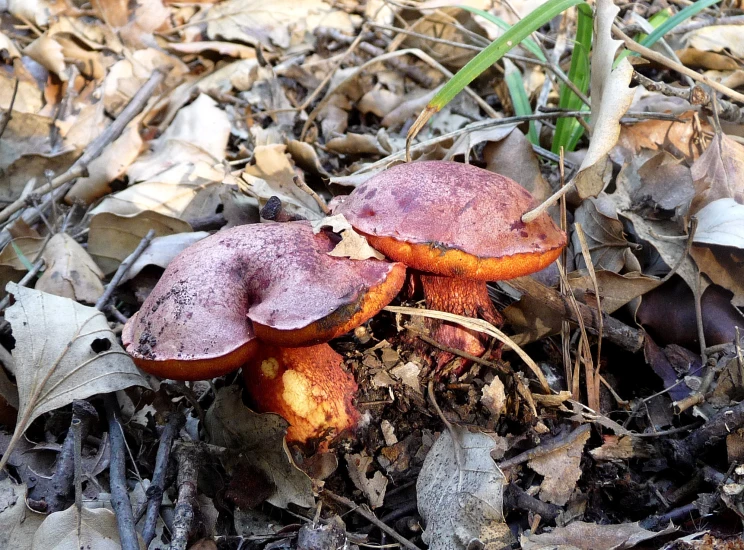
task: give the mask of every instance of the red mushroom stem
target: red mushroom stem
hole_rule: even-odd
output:
[[[422,273],[420,278],[426,301],[427,308],[451,313],[463,316],[483,319],[498,327],[502,326],[503,318],[492,303],[487,290],[486,282],[469,279],[449,277]],[[475,356],[480,356],[485,352],[488,336],[453,323],[434,319],[427,319],[426,323],[434,339],[442,345],[461,350]],[[451,355],[439,355],[438,360],[439,368],[451,359]]]
[[[361,418],[353,403],[353,398],[358,388],[352,375],[342,370],[343,358],[327,344],[298,348],[288,348],[262,344],[255,356],[243,366],[243,374],[248,392],[257,410],[274,412],[286,419],[290,425],[288,429],[287,440],[304,442],[311,438],[323,435],[317,431],[319,426],[330,426],[339,433],[354,427]]]

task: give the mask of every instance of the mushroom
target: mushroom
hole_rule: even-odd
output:
[[[506,177],[466,164],[444,161],[425,161],[398,165],[374,176],[358,187],[334,208],[334,213],[342,213],[355,229],[366,236],[371,245],[392,260],[401,262],[421,273],[420,277],[428,308],[471,317],[481,317],[498,326],[504,321],[489,298],[486,282],[515,278],[541,270],[557,258],[566,244],[566,236],[546,213],[527,225],[520,217],[534,206],[534,199],[523,187]],[[427,319],[433,337],[441,344],[479,356],[485,351],[482,335],[449,323]],[[445,362],[441,357],[452,358],[445,354],[440,356],[439,367]]]
[[[360,416],[351,403],[357,388],[352,376],[342,369],[343,360],[326,342],[359,326],[388,304],[400,290],[405,278],[405,265],[377,260],[359,261],[328,256],[335,245],[333,235],[322,232],[316,235],[307,221],[245,225],[226,230],[193,244],[174,259],[140,309],[125,325],[122,339],[127,351],[141,369],[164,378],[183,380],[209,379],[243,367],[247,389],[259,411],[280,413],[290,424],[287,440],[304,442],[332,427],[340,432],[355,425]]]

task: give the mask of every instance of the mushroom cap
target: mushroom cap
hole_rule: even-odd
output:
[[[245,225],[223,231],[200,241],[185,250],[172,261],[142,307],[126,324],[122,338],[127,351],[142,369],[162,377],[189,380],[218,376],[238,368],[256,353],[258,338],[275,345],[297,347],[321,343],[348,331],[369,319],[394,298],[405,280],[405,265],[370,259],[361,261],[332,257],[327,254],[334,246],[333,238],[326,233],[314,234],[308,221]]]
[[[371,245],[390,258],[422,271],[448,276],[488,281],[509,279],[541,270],[557,258],[566,243],[566,236],[546,213],[527,225],[521,221],[521,216],[536,205],[531,194],[511,179],[471,165],[445,161],[424,161],[398,165],[372,177],[353,191],[333,212],[344,215],[356,229],[366,235]]]

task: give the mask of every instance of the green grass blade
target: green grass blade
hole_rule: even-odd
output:
[[[590,81],[590,51],[592,42],[593,26],[593,12],[587,4],[578,5],[578,16],[577,29],[568,77],[571,82],[585,95],[589,87]],[[576,120],[572,118],[561,118],[557,121],[551,149],[556,155],[562,147],[567,151],[574,150],[584,131],[584,127]],[[560,91],[559,104],[560,108],[573,111],[585,109],[583,102],[569,87],[563,84]]]
[[[666,8],[658,12],[648,19],[648,23],[655,29],[657,28],[672,16],[670,8]],[[645,33],[641,33],[633,37],[633,39],[638,42],[641,43],[649,36]]]
[[[505,59],[505,79],[513,105],[516,116],[532,115],[532,110],[528,96],[524,87],[521,72],[515,64],[508,59]],[[529,127],[528,138],[531,143],[539,145],[539,141],[535,121],[529,121]]]
[[[461,69],[449,80],[428,104],[427,109],[433,112],[438,112],[442,108],[478,76],[503,57],[506,53],[536,30],[556,16],[572,6],[583,3],[583,0],[550,0],[537,8],[523,19],[514,25],[477,55]]]
[[[501,29],[505,31],[510,29],[511,25],[502,19],[494,15],[487,11],[465,5],[457,5],[456,7],[480,16],[499,27]],[[537,43],[530,38],[525,38],[520,44],[542,62],[547,62],[547,60]]]
[[[654,44],[667,33],[686,20],[696,15],[703,10],[712,6],[720,2],[722,0],[697,0],[696,2],[683,9],[673,16],[667,19],[662,23],[650,34],[638,42],[644,46],[649,47]],[[626,50],[616,60],[615,65],[624,58],[630,55],[639,55]]]
[[[16,254],[20,261],[28,271],[32,271],[34,267],[32,263],[25,255],[19,246],[13,241],[9,244],[11,244]]]

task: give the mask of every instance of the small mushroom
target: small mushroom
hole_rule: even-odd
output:
[[[357,387],[352,377],[342,369],[343,361],[325,342],[361,325],[391,301],[399,291],[405,279],[405,265],[376,260],[359,261],[328,256],[335,240],[325,232],[314,234],[309,222],[293,222],[245,225],[226,230],[198,242],[182,252],[171,263],[139,311],[128,321],[121,336],[127,351],[142,369],[161,377],[182,380],[198,380],[220,376],[243,366],[248,391],[260,412],[276,412],[290,423],[287,440],[304,442],[331,427],[339,431],[352,427],[360,417],[351,403]]]
[[[557,258],[566,244],[566,236],[546,213],[528,225],[521,222],[521,215],[535,206],[533,196],[517,183],[503,176],[466,164],[443,161],[424,161],[397,165],[371,178],[358,187],[335,208],[334,213],[342,213],[355,229],[366,236],[371,245],[388,257],[421,272],[421,281],[428,308],[471,317],[481,317],[499,327],[504,320],[492,305],[485,282],[515,278],[541,270]],[[479,356],[486,350],[481,335],[452,324],[432,320],[429,324],[433,337],[441,344]]]

